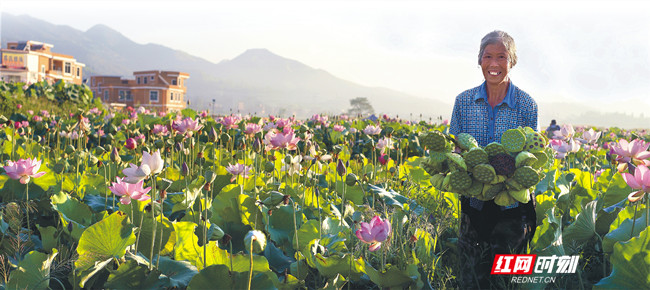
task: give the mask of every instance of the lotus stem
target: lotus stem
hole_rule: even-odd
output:
[[[29,182],[28,182],[24,185],[26,185],[25,189],[26,199],[26,209],[27,225],[27,229],[28,237],[31,228],[30,225],[30,219],[29,200],[29,196],[28,192]]]
[[[150,250],[150,261],[154,261],[153,260],[153,256],[155,243],[156,231],[157,221],[155,218],[155,211],[156,189],[156,175],[154,174],[152,178],[153,178],[153,189],[151,199],[151,207],[153,227],[152,228],[152,238]],[[151,262],[149,265],[149,270],[153,270],[153,263]]]
[[[249,251],[250,259],[250,269],[248,283],[248,290],[250,290],[252,285],[253,264],[253,242],[251,242],[257,239],[254,236],[251,241],[250,248],[250,253]],[[231,262],[232,264],[232,260],[231,258]]]
[[[293,212],[294,233],[296,245],[299,249],[299,241],[297,231],[296,213],[297,209],[295,207],[295,202],[291,197],[292,207],[294,207]],[[297,263],[297,277],[300,277],[300,255],[296,255],[298,256]]]
[[[137,238],[136,239],[135,250],[136,254],[137,254],[139,242],[140,236],[142,233],[142,226],[145,213],[143,212],[139,215],[141,215],[141,217],[138,229],[139,229]]]

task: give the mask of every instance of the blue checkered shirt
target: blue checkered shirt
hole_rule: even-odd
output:
[[[454,135],[461,133],[467,133],[473,136],[477,141],[483,147],[492,142],[499,142],[502,134],[506,131],[513,128],[522,127],[531,127],[538,132],[538,108],[536,103],[528,94],[516,87],[511,81],[506,95],[502,102],[498,104],[493,108],[488,104],[487,95],[486,84],[485,82],[479,86],[465,91],[456,97],[455,103],[451,119],[449,132]],[[470,202],[471,206],[480,210],[484,204],[479,200],[471,197]],[[518,202],[514,205],[507,208],[512,208],[518,206]]]

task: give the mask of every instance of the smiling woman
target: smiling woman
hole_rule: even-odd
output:
[[[498,142],[505,131],[519,127],[529,127],[537,129],[538,125],[537,103],[527,94],[514,85],[510,79],[509,72],[517,61],[516,48],[513,38],[503,31],[493,31],[485,36],[481,41],[478,58],[485,82],[479,86],[461,93],[456,99],[450,125],[450,134],[467,133],[474,137],[483,148],[491,142]],[[459,252],[465,268],[461,273],[461,288],[482,288],[499,287],[490,275],[491,266],[495,254],[508,254],[522,252],[534,234],[536,223],[534,197],[526,204],[516,203],[510,206],[498,206],[493,200],[483,201],[476,198],[461,196],[461,222],[459,240]]]

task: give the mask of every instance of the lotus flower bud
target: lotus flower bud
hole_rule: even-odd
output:
[[[0,115],[0,124],[4,124],[8,122],[9,121],[4,115]]]
[[[183,163],[181,167],[181,175],[183,176],[187,176],[189,173],[189,168],[186,162],[183,162]]]
[[[210,240],[219,240],[225,237],[225,233],[224,232],[220,227],[213,223],[213,224],[210,225],[210,229],[212,232],[212,236],[211,234]]]
[[[344,176],[347,172],[347,169],[344,164],[342,160],[340,158],[337,163],[337,165],[336,170],[340,177]]]
[[[255,138],[255,139],[252,145],[252,148],[254,152],[258,152],[259,153],[261,149],[261,142],[259,138]]]
[[[275,167],[274,163],[270,161],[267,161],[264,166],[264,171],[268,173],[270,173],[274,171]]]
[[[134,138],[129,138],[126,140],[125,147],[126,148],[130,150],[134,150],[136,148],[137,144]]]
[[[258,230],[252,230],[247,233],[244,239],[244,243],[247,252],[251,250],[251,245],[252,247],[253,253],[258,253],[263,252],[266,246],[266,237],[263,232],[262,232]]]
[[[210,131],[208,133],[208,140],[211,142],[215,143],[218,139],[218,134],[214,127],[211,127]]]
[[[121,158],[117,150],[117,148],[113,148],[113,151],[111,153],[110,158],[112,162],[117,163],[121,162]]]
[[[106,152],[105,148],[101,146],[97,146],[95,149],[96,154],[101,155],[105,153]]]
[[[99,159],[93,155],[91,155],[89,161],[90,164],[94,166],[95,165],[99,162]]]

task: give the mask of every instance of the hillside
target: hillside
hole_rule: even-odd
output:
[[[349,100],[358,97],[367,97],[377,112],[405,116],[411,113],[434,117],[449,114],[451,105],[435,100],[420,98],[384,88],[365,87],[336,77],[323,70],[313,68],[299,62],[279,56],[265,49],[251,49],[230,60],[224,60],[216,64],[195,56],[157,44],[139,44],[127,38],[120,33],[104,25],[96,25],[84,32],[67,26],[56,25],[24,15],[18,16],[2,13],[2,27],[1,40],[3,44],[9,40],[34,40],[53,44],[55,52],[72,55],[79,61],[86,64],[85,77],[93,75],[129,75],[136,70],[177,70],[190,73],[190,78],[187,83],[190,106],[197,109],[211,108],[214,98],[217,112],[226,113],[231,112],[269,114],[294,114],[303,117],[318,113],[340,113],[349,107]],[[426,112],[416,112],[419,108],[426,108]]]

